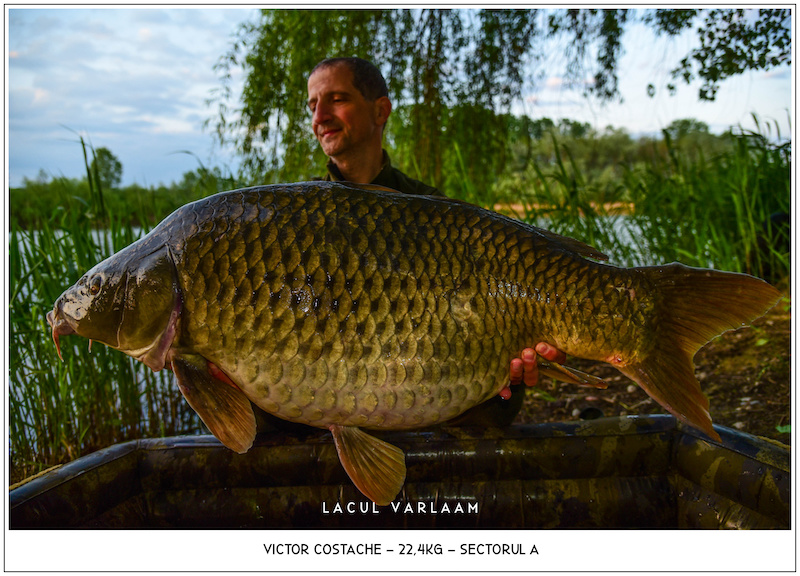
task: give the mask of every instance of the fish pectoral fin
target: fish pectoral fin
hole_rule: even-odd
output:
[[[605,389],[609,386],[605,381],[592,375],[580,371],[560,364],[555,362],[543,360],[540,357],[537,361],[539,373],[557,380],[578,385],[601,389]]]
[[[371,435],[355,427],[331,425],[330,428],[341,464],[357,488],[366,496],[378,505],[385,506],[392,502],[403,487],[406,475],[405,456],[402,450]]]
[[[172,368],[177,378],[178,386],[184,397],[217,439],[227,447],[240,454],[248,451],[254,440],[256,432],[255,416],[250,401],[241,390],[220,380],[210,372],[206,359],[197,355],[180,355],[172,359]]]

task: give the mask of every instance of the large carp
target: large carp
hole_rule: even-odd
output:
[[[760,317],[782,297],[777,289],[748,275],[690,268],[679,264],[625,269],[594,261],[606,258],[587,245],[459,201],[401,194],[390,190],[339,183],[316,182],[257,187],[217,194],[181,207],[144,237],[92,268],[59,298],[47,316],[57,348],[59,336],[74,333],[120,350],[156,370],[171,368],[187,401],[222,443],[241,454],[251,447],[257,428],[251,403],[281,418],[331,430],[342,464],[357,488],[383,506],[393,500],[405,481],[403,451],[361,430],[418,428],[444,422],[497,395],[508,383],[510,360],[534,342],[545,341],[574,356],[604,361],[618,368],[679,419],[715,438],[706,400],[693,373],[693,355],[708,339]]]

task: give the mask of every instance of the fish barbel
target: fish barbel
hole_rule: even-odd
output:
[[[248,451],[257,431],[251,403],[280,418],[330,430],[343,466],[359,490],[380,505],[391,503],[404,484],[406,468],[402,451],[364,431],[420,428],[444,422],[497,395],[508,383],[510,360],[532,343],[545,341],[573,356],[608,362],[640,385],[648,394],[679,419],[716,439],[706,400],[694,375],[693,356],[711,338],[759,318],[781,298],[780,292],[762,280],[747,275],[670,265],[621,269],[601,262],[605,256],[587,245],[457,200],[401,194],[387,189],[341,183],[311,182],[257,187],[222,193],[182,206],[141,239],[93,267],[59,298],[47,316],[58,351],[60,335],[76,334],[121,350],[155,370],[170,367],[186,400],[222,443],[240,453]]]

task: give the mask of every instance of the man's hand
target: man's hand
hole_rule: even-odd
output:
[[[560,363],[564,363],[567,355],[547,343],[541,342],[536,345],[535,349],[529,348],[524,349],[519,358],[512,359],[510,365],[510,381],[511,385],[516,385],[524,382],[527,386],[531,387],[536,385],[539,376],[537,362],[536,364],[537,353],[547,360]],[[507,386],[501,390],[499,394],[502,398],[507,399],[511,397],[511,388]]]

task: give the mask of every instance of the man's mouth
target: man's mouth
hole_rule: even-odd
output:
[[[319,134],[319,138],[323,138],[334,135],[340,132],[341,130],[342,129],[334,128],[328,128],[330,129],[325,129],[320,131]]]

